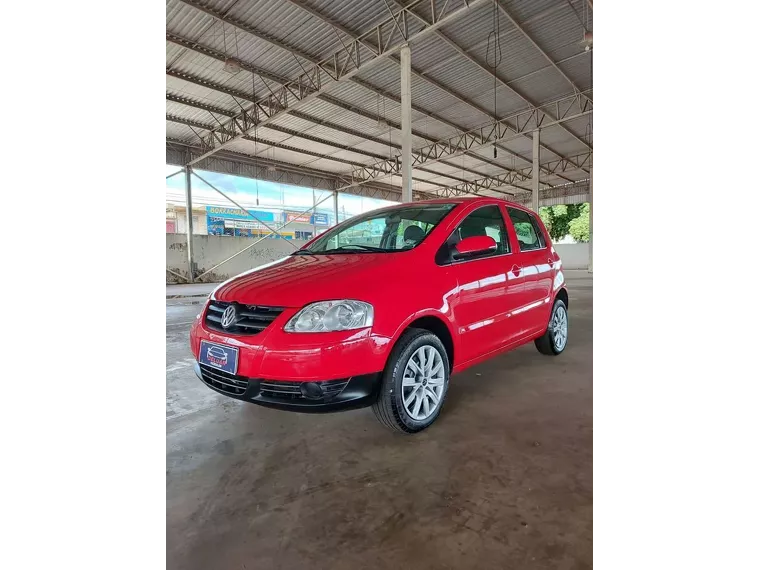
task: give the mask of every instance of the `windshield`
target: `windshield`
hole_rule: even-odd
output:
[[[379,212],[371,212],[355,218],[346,225],[335,230],[329,231],[317,239],[306,249],[299,250],[296,254],[364,253],[369,252],[383,253],[410,250],[420,244],[424,239],[457,204],[435,203],[426,205],[416,205]]]

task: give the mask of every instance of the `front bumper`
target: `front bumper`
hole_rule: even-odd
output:
[[[202,340],[233,347],[239,350],[239,364],[236,374],[248,378],[261,378],[284,381],[310,381],[317,382],[349,378],[383,370],[391,347],[389,338],[375,333],[369,328],[336,332],[305,334],[283,332],[284,325],[298,309],[287,309],[262,332],[252,335],[231,335],[208,329],[202,321],[203,314],[194,322],[190,332],[191,349],[195,359],[199,361],[199,348]]]
[[[196,362],[194,366],[194,372],[205,385],[219,393],[232,398],[264,406],[283,410],[307,413],[322,413],[361,408],[371,405],[378,395],[381,377],[381,372],[353,376],[348,378],[318,382],[323,391],[323,396],[313,399],[303,396],[300,389],[301,381],[295,382],[243,377],[222,372]]]

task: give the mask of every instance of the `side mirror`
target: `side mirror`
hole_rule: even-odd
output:
[[[473,257],[484,254],[492,253],[496,251],[497,247],[496,241],[490,236],[473,236],[463,239],[454,246],[454,250],[452,255],[454,259],[463,259]]]

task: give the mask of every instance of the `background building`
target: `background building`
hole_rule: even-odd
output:
[[[232,236],[239,237],[257,237],[268,235],[275,239],[280,239],[280,235],[271,231],[270,227],[277,230],[285,226],[279,233],[287,239],[296,239],[307,240],[335,224],[335,216],[327,213],[304,213],[300,211],[249,209],[255,218],[238,208],[229,208],[217,206],[193,206],[193,234],[200,235]],[[166,212],[166,233],[186,234],[187,216],[185,206],[167,205]]]

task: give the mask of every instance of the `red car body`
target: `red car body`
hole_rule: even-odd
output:
[[[237,349],[238,360],[236,373],[205,374],[196,363],[196,373],[209,387],[233,397],[273,407],[302,411],[325,411],[369,405],[376,396],[376,386],[396,342],[409,327],[428,328],[443,341],[453,374],[541,336],[547,331],[553,301],[559,296],[569,305],[560,260],[539,217],[535,215],[546,247],[523,252],[506,208],[529,212],[523,206],[497,199],[472,198],[431,201],[456,205],[415,249],[381,254],[355,252],[351,255],[293,255],[242,274],[218,286],[192,326],[190,335],[192,352],[198,359],[201,340]],[[502,213],[511,253],[440,265],[435,255],[464,218],[480,207],[496,205]],[[284,331],[285,325],[296,313],[311,302],[352,298],[374,306],[373,325],[357,330],[301,334]],[[207,313],[211,302],[252,307],[276,307],[279,312],[265,329],[255,334],[233,334],[208,327]],[[342,391],[336,398],[307,399],[297,387],[304,382],[338,386]]]

